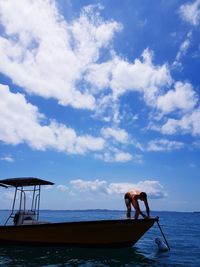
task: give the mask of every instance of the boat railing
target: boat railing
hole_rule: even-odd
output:
[[[40,185],[38,186],[34,186],[34,188],[32,189],[24,189],[22,185],[22,187],[16,187],[15,190],[13,204],[11,212],[6,221],[4,225],[7,225],[8,221],[13,218],[13,221],[14,225],[20,225],[25,223],[23,222],[31,221],[35,222],[38,221],[39,217],[39,212],[40,192]],[[27,209],[27,206],[29,206],[27,202],[27,193],[33,192],[32,199],[30,207],[30,209]],[[16,201],[18,202],[19,208],[17,211],[15,208],[16,204],[17,205]]]
[[[29,221],[33,221],[34,223],[38,221],[39,217],[40,200],[41,188],[42,185],[51,185],[55,184],[49,181],[33,177],[23,177],[21,178],[9,178],[1,180],[0,181],[0,186],[6,188],[14,187],[15,189],[14,197],[12,207],[10,214],[6,220],[4,225],[7,225],[8,221],[12,218],[15,225],[23,224],[25,222]],[[28,198],[31,194],[32,191],[32,197]],[[16,209],[16,206],[18,206],[18,209]]]

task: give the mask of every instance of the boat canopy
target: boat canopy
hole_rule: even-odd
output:
[[[13,218],[14,225],[31,224],[38,223],[39,215],[40,198],[41,188],[42,185],[52,185],[55,183],[37,178],[31,177],[24,177],[22,178],[9,178],[0,180],[0,186],[6,187],[6,188],[10,187],[14,187],[15,189],[13,203],[11,212],[6,221],[4,225],[7,225],[8,221],[12,218]],[[31,196],[32,193],[32,198]]]
[[[16,187],[30,186],[43,185],[51,185],[55,184],[49,181],[43,180],[38,178],[30,177],[24,177],[22,178],[11,178],[0,180],[0,186],[5,187],[11,186]]]

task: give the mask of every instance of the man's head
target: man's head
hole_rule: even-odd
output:
[[[147,198],[147,194],[145,192],[141,192],[139,196],[141,200],[146,200]]]

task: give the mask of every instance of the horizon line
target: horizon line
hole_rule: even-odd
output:
[[[40,211],[68,211],[80,212],[81,211],[106,211],[111,212],[109,211],[116,212],[123,212],[126,210],[110,209],[104,209],[99,208],[95,209],[40,209]],[[185,211],[169,210],[151,210],[151,212],[170,212],[187,213],[200,213],[200,211]],[[11,211],[11,209],[0,209],[2,211]],[[17,209],[16,210],[17,212]]]

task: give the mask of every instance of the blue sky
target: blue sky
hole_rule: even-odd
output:
[[[199,26],[200,22],[200,0],[189,1],[171,0],[167,1],[115,0],[104,1],[58,0],[34,0],[8,1],[0,0],[0,177],[38,177],[53,181],[56,185],[44,188],[40,207],[47,209],[87,209],[91,208],[124,209],[123,194],[130,189],[135,189],[148,192],[151,210],[188,211],[199,210],[200,196],[199,162],[200,146],[200,108],[199,104],[200,92],[199,84],[200,52]],[[13,192],[9,189],[0,189],[0,208],[9,208]]]

